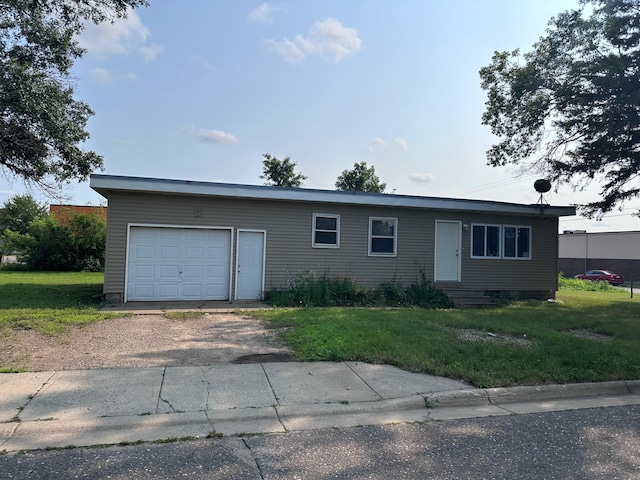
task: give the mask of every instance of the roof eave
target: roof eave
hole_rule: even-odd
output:
[[[487,212],[491,213],[550,216],[555,217],[576,215],[575,207],[540,205],[529,205],[489,201],[370,193],[275,187],[235,184],[214,183],[184,180],[174,180],[92,174],[90,178],[90,187],[108,199],[108,191],[142,192],[147,193],[235,198],[344,204],[374,206],[434,209],[442,210]]]

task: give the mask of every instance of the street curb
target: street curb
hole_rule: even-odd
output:
[[[615,405],[605,400],[613,398],[629,404],[640,404],[640,380],[482,389],[466,389],[417,394],[397,398],[363,402],[296,405],[275,405],[270,407],[209,410],[204,411],[164,414],[93,418],[89,417],[63,421],[25,421],[5,426],[0,432],[0,450],[12,451],[40,449],[50,447],[64,448],[70,445],[83,446],[175,438],[202,437],[219,434],[230,435],[277,433],[312,429],[406,422],[419,422],[434,419],[468,418],[470,410],[477,417],[521,412],[515,405],[558,403],[567,400],[595,399],[594,406],[599,398],[607,405]],[[462,415],[460,410],[469,410]]]
[[[470,406],[484,404],[491,404],[495,405],[522,402],[529,402],[570,399],[604,396],[640,395],[640,380],[633,380],[629,381],[616,381],[585,383],[511,387],[474,390],[459,390],[439,392],[425,396],[426,408]]]
[[[205,412],[190,412],[188,413],[151,415],[147,416],[132,416],[93,418],[81,418],[64,421],[35,421],[19,422],[17,427],[1,446],[0,450],[4,449],[8,451],[31,450],[50,448],[66,448],[73,446],[107,445],[133,443],[140,441],[156,441],[160,439],[192,437],[205,437],[214,430]]]
[[[332,415],[343,415],[411,410],[420,410],[426,408],[425,400],[422,395],[412,395],[405,397],[367,402],[339,403],[313,404],[305,405],[280,405],[275,408],[281,418],[285,419],[295,417],[312,417]]]

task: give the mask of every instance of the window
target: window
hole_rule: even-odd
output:
[[[339,248],[340,236],[340,215],[322,214],[313,214],[313,229],[312,246],[316,248]]]
[[[515,226],[503,226],[503,243],[504,247],[503,258],[512,258],[531,259],[531,254],[530,243],[531,231],[531,227]]]
[[[531,259],[531,227],[527,226],[497,225],[492,225],[472,224],[471,247],[471,256],[477,258],[529,259]]]
[[[485,257],[500,258],[500,233],[501,227],[498,225],[479,225],[477,224],[472,226],[472,257]]]
[[[397,218],[392,218],[370,217],[369,222],[369,256],[396,256],[397,238]]]

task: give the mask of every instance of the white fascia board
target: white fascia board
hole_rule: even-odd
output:
[[[372,193],[276,187],[191,181],[103,175],[93,174],[90,178],[90,187],[107,198],[108,191],[141,192],[163,194],[236,198],[359,205],[429,209],[457,211],[470,211],[491,213],[555,216],[568,216],[575,215],[575,207],[557,207],[536,204],[530,205],[487,201]]]

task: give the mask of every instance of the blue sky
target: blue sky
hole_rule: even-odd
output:
[[[339,174],[362,160],[373,166],[390,191],[403,194],[535,203],[539,195],[533,190],[534,175],[519,176],[512,169],[487,167],[484,153],[495,139],[481,121],[486,96],[480,87],[478,70],[489,63],[494,50],[528,49],[542,35],[551,16],[577,5],[577,0],[462,0],[447,2],[429,0],[379,1],[291,0],[279,3],[223,0],[151,0],[151,6],[132,12],[127,20],[98,26],[89,25],[79,39],[88,52],[74,67],[77,96],[89,103],[95,112],[88,126],[91,138],[84,146],[105,156],[105,174],[256,184],[261,184],[262,154],[268,152],[281,159],[289,155],[307,179],[305,187],[332,189]],[[561,220],[560,229],[586,229],[590,231],[640,230],[640,219],[630,216],[640,202],[631,202],[598,222],[577,217]],[[554,205],[565,205],[597,199],[597,187],[579,193],[565,186],[545,196]],[[67,203],[97,204],[104,200],[84,183],[69,186]],[[21,182],[0,178],[0,203],[25,190]],[[50,201],[34,192],[40,201]]]

